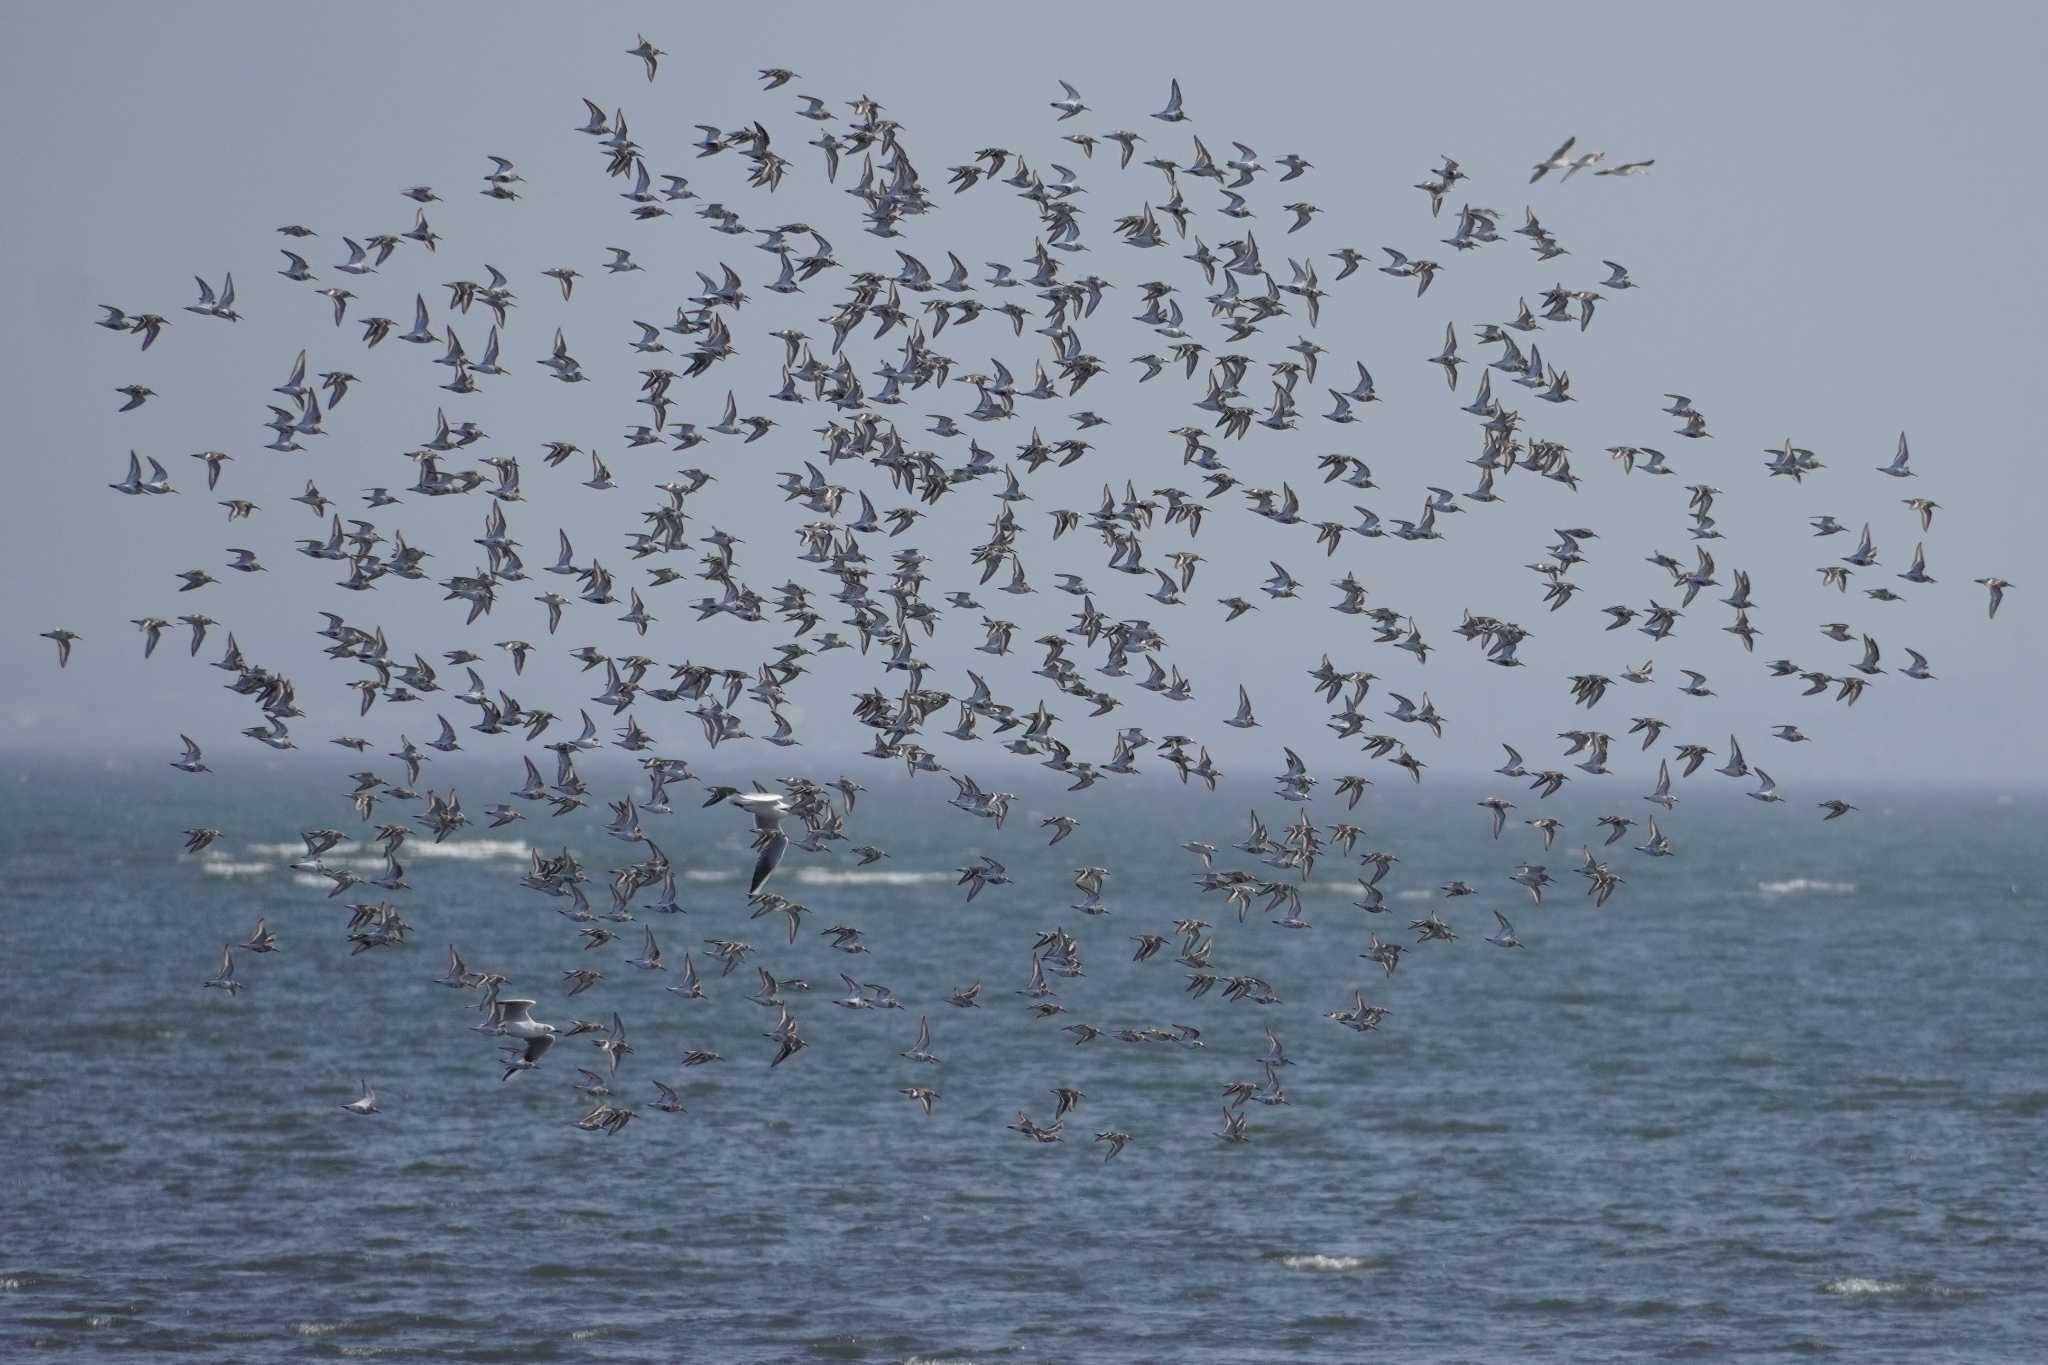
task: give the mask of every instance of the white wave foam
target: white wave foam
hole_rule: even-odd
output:
[[[289,1330],[297,1335],[311,1337],[326,1335],[341,1328],[341,1324],[306,1320],[292,1323]]]
[[[273,870],[274,864],[260,861],[237,861],[222,857],[210,857],[201,862],[200,869],[205,875],[226,878],[257,876]]]
[[[1905,1292],[1909,1287],[1902,1282],[1886,1281],[1862,1277],[1842,1277],[1824,1283],[1819,1287],[1821,1293],[1844,1296],[1862,1296],[1895,1294]]]
[[[24,1280],[18,1277],[0,1277],[0,1292],[11,1292],[21,1290],[24,1286]]]
[[[1856,883],[1799,877],[1781,880],[1763,881],[1757,884],[1759,893],[1768,896],[1776,896],[1805,893],[1816,894],[1853,894],[1858,888]]]
[[[690,869],[683,872],[684,880],[696,882],[721,882],[735,879],[736,873],[729,870]]]
[[[305,887],[314,887],[331,889],[332,884],[328,879],[315,874],[299,872],[293,875],[291,880],[294,885]]]
[[[260,856],[298,858],[305,856],[305,846],[302,840],[273,842],[252,842],[244,846],[246,852]],[[361,845],[353,841],[345,841],[334,846],[332,852],[347,853],[359,850]]]
[[[937,871],[861,869],[841,869],[806,867],[794,872],[794,880],[805,885],[874,885],[903,886],[955,881],[958,877],[955,872]]]
[[[485,860],[496,858],[526,860],[531,857],[532,848],[526,841],[517,839],[481,838],[440,843],[410,842],[405,847],[415,858],[444,858],[462,860]]]
[[[1361,1269],[1367,1264],[1366,1258],[1357,1256],[1337,1256],[1315,1253],[1281,1257],[1280,1264],[1286,1268],[1322,1272],[1337,1272]]]
[[[1395,892],[1395,899],[1402,901],[1416,901],[1430,899],[1435,893],[1427,888],[1406,888]]]
[[[478,838],[434,844],[421,840],[408,841],[401,852],[401,858],[437,858],[478,861],[496,858],[525,860],[531,857],[532,848],[524,839]],[[374,847],[359,840],[345,840],[335,845],[320,857],[328,865],[345,866],[351,857],[363,859],[366,865],[382,866],[381,846]],[[246,843],[244,850],[251,855],[296,860],[303,858],[306,851],[303,841],[259,842]]]
[[[381,855],[365,856],[337,857],[330,853],[322,857],[320,861],[323,866],[339,870],[382,873],[386,868],[386,862]]]

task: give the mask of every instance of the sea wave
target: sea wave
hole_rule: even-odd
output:
[[[257,876],[273,870],[274,864],[262,861],[239,861],[220,856],[206,858],[199,866],[204,875],[226,878]]]
[[[806,867],[797,870],[793,875],[795,881],[808,885],[872,885],[903,886],[957,881],[957,872],[939,870],[841,869]]]
[[[244,846],[246,852],[255,855],[273,857],[302,857],[305,853],[305,846],[302,840],[273,842],[251,842]],[[351,841],[334,846],[336,850],[344,852],[351,851],[360,846]]]
[[[486,860],[496,858],[527,860],[532,856],[532,847],[524,839],[480,838],[440,843],[410,842],[404,847],[415,857],[467,860]]]
[[[1819,1293],[1852,1297],[1904,1293],[1908,1287],[1904,1282],[1888,1281],[1862,1277],[1843,1277],[1824,1282],[1819,1287]]]
[[[469,861],[482,861],[497,858],[525,860],[531,857],[533,847],[525,840],[488,837],[435,843],[418,840],[408,841],[401,850],[401,858],[438,858]],[[376,867],[382,867],[382,847],[357,840],[346,840],[332,846],[320,859],[329,865],[347,865],[349,858],[359,858]],[[301,859],[307,854],[303,841],[257,842],[242,846],[248,854],[261,857]]]
[[[1369,1258],[1352,1255],[1331,1255],[1319,1253],[1282,1255],[1278,1258],[1279,1264],[1288,1269],[1322,1272],[1344,1272],[1362,1269],[1371,1264]]]
[[[1847,1297],[1860,1297],[1910,1295],[1944,1298],[1958,1296],[1965,1292],[1949,1287],[1930,1283],[1884,1280],[1871,1277],[1849,1276],[1827,1280],[1818,1286],[1818,1292],[1829,1295]]]
[[[1777,896],[1806,893],[1815,894],[1852,894],[1858,890],[1857,883],[1800,877],[1781,880],[1762,881],[1757,884],[1758,893],[1768,896]]]

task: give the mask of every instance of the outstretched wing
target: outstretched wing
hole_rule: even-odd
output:
[[[777,828],[764,844],[754,868],[749,889],[749,896],[759,892],[781,861],[789,845],[789,838]]]

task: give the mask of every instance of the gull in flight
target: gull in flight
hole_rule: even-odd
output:
[[[500,999],[495,1002],[497,1022],[494,1032],[519,1040],[519,1046],[509,1049],[503,1080],[508,1080],[519,1071],[535,1069],[556,1040],[556,1028],[552,1025],[532,1019],[530,1011],[536,1002],[530,999]]]
[[[750,794],[736,794],[730,799],[753,817],[756,827],[756,845],[760,850],[750,881],[748,896],[759,893],[781,861],[789,846],[789,838],[782,828],[782,819],[790,810],[782,796],[762,792]]]
[[[1576,136],[1568,138],[1548,157],[1534,165],[1532,175],[1528,183],[1533,184],[1541,180],[1552,170],[1565,171],[1572,167],[1573,163],[1570,153],[1576,142]]]

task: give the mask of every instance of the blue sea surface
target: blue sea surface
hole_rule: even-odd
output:
[[[1277,833],[1293,806],[1134,780],[1110,793],[1023,792],[1003,831],[944,805],[952,784],[867,764],[849,841],[888,848],[884,864],[792,852],[773,885],[813,909],[793,946],[777,918],[746,918],[747,821],[686,785],[645,825],[682,872],[683,916],[640,910],[616,942],[587,952],[556,901],[518,887],[531,849],[576,848],[602,911],[606,872],[640,857],[589,813],[479,829],[507,774],[462,770],[472,825],[440,847],[407,846],[409,945],[350,956],[343,897],[289,870],[303,828],[347,828],[345,764],[311,790],[301,768],[183,776],[140,763],[81,769],[24,759],[0,794],[0,944],[12,1025],[4,1065],[7,1178],[0,1182],[0,1357],[10,1360],[1027,1361],[2021,1361],[2048,1358],[2048,1077],[2040,794],[1858,793],[1859,813],[1824,825],[1809,804],[1767,810],[1707,774],[1680,784],[1670,859],[1600,849],[1628,882],[1598,910],[1571,871],[1600,811],[1564,797],[1541,806],[1567,823],[1550,853],[1517,819],[1495,844],[1474,783],[1383,784],[1353,813],[1322,796],[1314,818],[1365,825],[1358,847],[1395,850],[1385,915],[1357,909],[1356,859],[1328,849],[1292,931],[1198,891],[1185,839],[1216,842],[1218,867],[1259,867],[1233,848],[1253,803]],[[581,1036],[507,1083],[469,994],[433,984],[451,944],[555,1024],[622,1015],[633,1047],[614,1084],[640,1116],[615,1137],[578,1132],[574,1068],[603,1061]],[[1217,973],[1263,975],[1279,1004],[1188,997],[1173,950],[1133,963],[1131,938],[1194,915],[1215,923]],[[1059,925],[1080,938],[1086,974],[1057,982],[1066,1015],[1033,1019],[1023,997],[1036,936]],[[1226,1083],[1257,1079],[1269,1027],[1286,1043],[1285,1105],[1249,1104],[1250,1142],[1219,1142]],[[749,1001],[756,963],[812,984],[793,997],[809,1048],[771,1070],[773,1012]],[[673,964],[694,950],[708,999],[685,1003],[633,966],[646,923]],[[1196,1026],[1207,1046],[1070,1040],[1067,1024]],[[1020,1109],[1047,1123],[1056,1085],[1086,1093],[1057,1144],[1005,1130]],[[240,996],[200,987],[263,915],[282,951],[239,955]],[[840,970],[893,989],[904,1011],[833,1009]],[[1016,879],[967,903],[952,871],[986,851]],[[1357,989],[1392,1013],[1362,1035],[1324,1019]],[[1107,918],[1080,914],[1073,869],[1106,865]],[[1505,877],[1519,859],[1545,863],[1558,881],[1540,907]],[[1411,947],[1392,977],[1361,957],[1369,930]],[[719,979],[709,938],[751,940],[749,965]],[[1416,945],[1407,924],[1435,906],[1460,937]],[[227,831],[207,855],[182,856],[180,830],[201,822]],[[859,926],[873,953],[836,954],[819,929]],[[606,795],[643,785],[624,763],[585,774]],[[902,1060],[925,1014],[940,1065]],[[1061,810],[1084,824],[1055,849],[1037,820]],[[344,1114],[360,1077],[375,1085],[382,1114]],[[606,978],[570,1000],[561,973],[587,964]],[[677,1085],[687,1113],[655,1110],[653,1078]],[[897,1092],[918,1083],[942,1092],[930,1119]],[[1113,1163],[1091,1135],[1114,1127],[1134,1140]],[[1527,946],[1487,945],[1502,909]],[[982,1008],[953,1009],[945,996],[979,979]],[[1480,894],[1445,901],[1434,888],[1456,877]],[[725,1059],[684,1072],[685,1047]]]

